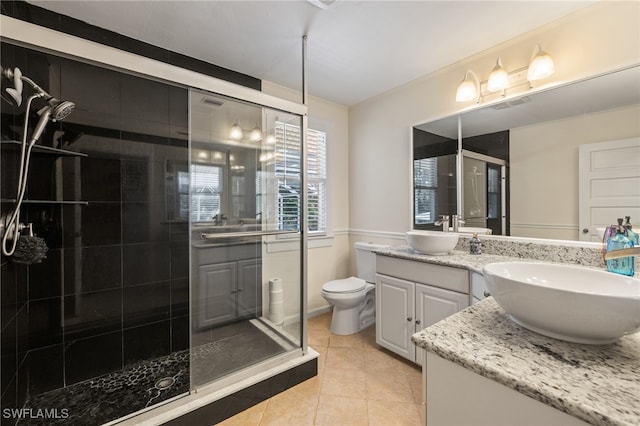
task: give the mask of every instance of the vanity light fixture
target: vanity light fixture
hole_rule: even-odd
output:
[[[241,140],[243,136],[243,132],[239,125],[237,121],[236,121],[231,128],[229,135],[229,138],[235,140]]]
[[[496,64],[490,74],[488,80],[487,86],[487,90],[491,92],[502,91],[502,96],[504,96],[504,91],[507,87],[509,82],[509,77],[507,72],[504,68],[501,61],[500,57],[497,58]]]
[[[545,78],[553,74],[555,70],[553,58],[548,53],[542,50],[540,45],[536,44],[529,67],[528,66],[527,78],[529,82]]]
[[[270,133],[269,133],[266,138],[265,142],[270,145],[275,145],[276,141],[276,137],[274,134]]]
[[[262,132],[258,126],[256,125],[250,133],[249,137],[250,141],[254,142],[258,142],[262,140],[263,136]]]
[[[466,102],[475,99],[476,103],[480,103],[480,85],[479,80],[476,74],[472,70],[467,70],[463,79],[463,80],[458,87],[456,95],[456,102]],[[473,81],[469,76],[473,77]]]

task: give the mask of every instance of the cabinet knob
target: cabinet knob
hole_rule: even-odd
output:
[[[492,296],[491,295],[487,290],[484,290],[483,294],[485,298],[488,297]]]
[[[418,325],[422,322],[420,320],[416,320],[415,323],[417,325]]]
[[[407,321],[410,322],[412,321],[412,318],[411,317],[407,317]]]
[[[589,228],[585,228],[581,231],[585,234],[589,233]]]

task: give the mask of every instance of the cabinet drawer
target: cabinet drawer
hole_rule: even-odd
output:
[[[466,294],[469,294],[469,274],[467,270],[451,267],[430,264],[422,262],[396,258],[380,255],[376,255],[376,270],[378,273],[403,279],[414,282],[426,284]]]

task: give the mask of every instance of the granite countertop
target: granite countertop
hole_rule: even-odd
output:
[[[515,390],[523,394],[594,425],[640,425],[640,333],[621,338],[616,343],[602,346],[574,344],[546,337],[522,328],[510,320],[494,300],[490,297],[412,336],[413,343],[465,368]]]
[[[488,254],[472,255],[465,251],[455,250],[446,255],[428,255],[418,252],[409,246],[396,246],[386,248],[376,249],[375,253],[381,255],[439,265],[465,269],[482,274],[482,268],[487,264],[496,262],[523,261],[540,262],[539,260],[517,257],[493,254]]]

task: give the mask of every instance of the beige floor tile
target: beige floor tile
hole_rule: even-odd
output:
[[[414,402],[417,404],[422,404],[422,372],[418,369],[414,369],[412,370],[408,370],[407,378],[409,385],[412,390],[414,398]]]
[[[357,348],[362,349],[364,346],[362,337],[358,334],[348,335],[338,335],[331,333],[329,340],[329,347],[342,347]]]
[[[425,425],[426,413],[422,401],[422,374],[418,366],[375,344],[375,326],[354,335],[344,336],[335,335],[330,332],[331,312],[310,319],[308,328],[309,346],[319,353],[317,376],[298,385],[221,423],[224,426],[259,426],[310,425],[352,426],[365,425],[402,426]]]
[[[307,380],[291,388],[284,392],[285,393],[290,391],[292,392],[318,395],[320,392],[322,381],[323,375],[318,375]]]
[[[323,375],[320,393],[322,395],[347,396],[357,396],[365,399],[366,379],[366,375],[363,371],[352,369],[326,368]]]
[[[375,325],[374,325],[364,330],[359,333],[361,335],[363,342],[363,346],[366,348],[379,348],[376,342],[376,332]]]
[[[413,392],[406,376],[401,372],[396,369],[389,369],[387,370],[381,370],[366,373],[366,398],[369,400],[376,400],[415,403]]]
[[[372,400],[367,401],[369,425],[372,426],[418,426],[422,424],[419,412],[419,406],[411,403],[403,403],[386,401]]]
[[[328,347],[330,339],[331,334],[328,329],[316,329],[308,329],[308,345],[312,347]]]
[[[317,392],[300,392],[298,388],[299,385],[271,398],[264,412],[259,425],[264,426],[297,425],[313,425],[314,423],[319,397]]]
[[[368,426],[367,401],[364,399],[325,395],[321,395],[319,401],[315,424],[317,425],[340,426]]]
[[[384,349],[369,348],[364,350],[364,364],[367,371],[387,370],[393,367],[404,374],[404,372],[401,361],[396,358],[392,353]]]
[[[316,329],[329,330],[331,322],[332,316],[332,312],[327,312],[329,313],[322,314],[318,316],[313,317],[308,320],[308,330]]]
[[[248,409],[243,411],[232,417],[216,425],[223,426],[258,426],[263,415],[268,405],[268,401],[264,401]]]
[[[325,368],[341,368],[345,369],[349,368],[354,369],[364,370],[365,365],[364,358],[364,350],[357,348],[329,347],[328,349]]]

